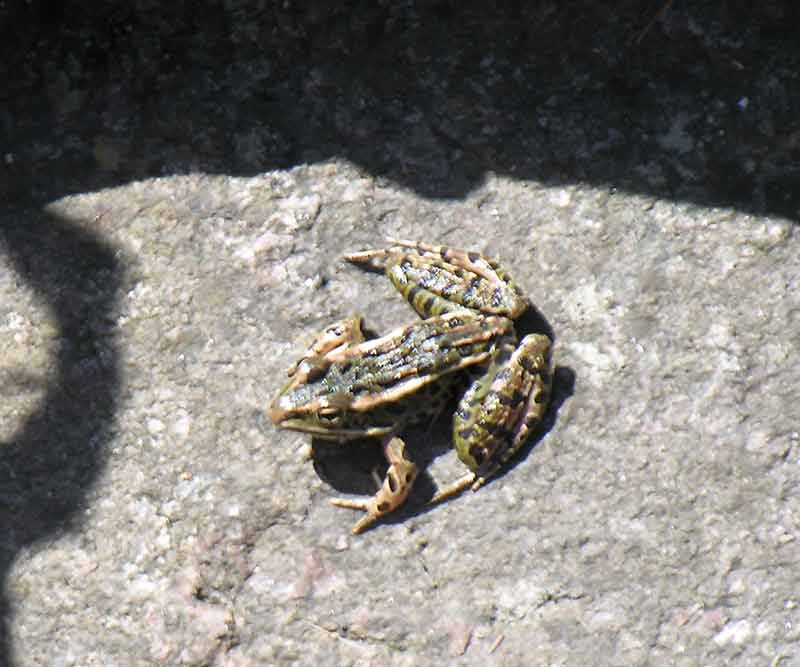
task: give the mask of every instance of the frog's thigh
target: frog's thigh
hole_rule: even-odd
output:
[[[464,250],[447,246],[428,245],[424,243],[393,239],[388,239],[398,246],[410,248],[423,256],[433,258],[439,258],[452,265],[488,280],[494,285],[503,286],[513,292],[527,304],[527,300],[519,287],[497,261],[489,258],[478,252]],[[514,318],[520,315],[521,311],[510,316]]]
[[[396,253],[386,261],[385,272],[393,285],[422,317],[429,317],[462,308],[466,308],[489,314],[503,315],[513,319],[525,311],[530,303],[513,280],[494,262],[474,253],[441,247],[441,256],[420,255]]]
[[[382,485],[374,497],[368,500],[356,500],[336,498],[330,501],[337,506],[363,510],[368,513],[353,527],[353,533],[357,534],[382,517],[390,513],[403,504],[408,496],[418,473],[417,466],[405,456],[405,442],[400,437],[392,437],[384,446],[384,453],[390,465]]]
[[[410,281],[406,275],[402,263],[402,257],[395,257],[388,262],[386,272],[390,281],[400,294],[405,298],[415,311],[423,318],[428,318],[441,315],[458,310],[463,310],[464,306],[454,301],[450,301],[442,295],[431,290],[424,284]],[[429,270],[438,271],[435,266]]]

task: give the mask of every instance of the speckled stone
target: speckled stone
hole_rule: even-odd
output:
[[[493,13],[477,2],[458,15],[441,3],[299,8],[300,3],[222,4],[202,27],[186,29],[183,15],[121,12],[86,27],[74,16],[44,41],[28,44],[20,22],[12,37],[18,75],[0,117],[9,140],[2,150],[0,245],[0,515],[6,615],[0,657],[17,667],[197,666],[636,665],[789,665],[800,659],[798,467],[800,463],[800,289],[796,149],[797,39],[774,28],[793,23],[776,2],[746,18],[674,5],[647,33],[640,3],[622,3],[616,12],[588,3],[525,4],[518,14]],[[371,468],[381,457],[370,443],[338,450],[272,427],[262,412],[314,331],[356,311],[379,333],[416,317],[383,279],[340,261],[342,253],[377,246],[389,235],[478,250],[499,259],[524,289],[555,336],[555,399],[546,426],[513,464],[479,491],[429,509],[425,499],[464,471],[448,445],[447,422],[409,432],[409,447],[424,469],[406,508],[358,538],[348,534],[358,513],[329,505],[332,496],[372,492]]]

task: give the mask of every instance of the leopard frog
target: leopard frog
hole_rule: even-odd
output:
[[[417,467],[408,457],[404,441],[398,436],[408,424],[435,418],[448,403],[454,389],[467,384],[453,418],[453,441],[459,457],[470,471],[435,494],[430,502],[437,502],[470,487],[475,491],[520,449],[532,428],[541,420],[547,407],[552,376],[551,341],[546,335],[530,334],[517,344],[513,323],[530,305],[527,299],[501,266],[477,253],[390,238],[390,247],[345,255],[346,260],[382,270],[423,319],[373,340],[365,340],[358,315],[332,324],[316,336],[308,349],[288,371],[288,379],[268,408],[269,418],[279,427],[342,442],[365,437],[380,437],[389,467],[380,489],[371,500],[333,499],[335,505],[363,510],[367,513],[352,529],[355,534],[403,504],[417,475]]]

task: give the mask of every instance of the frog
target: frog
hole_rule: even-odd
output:
[[[422,319],[370,340],[363,335],[363,318],[357,314],[335,322],[314,336],[310,345],[287,371],[287,378],[266,410],[274,426],[342,443],[364,438],[379,438],[389,468],[372,499],[333,498],[332,504],[365,512],[351,531],[357,535],[401,506],[407,500],[419,471],[401,435],[409,425],[435,419],[452,401],[454,392],[462,392],[453,416],[453,446],[469,472],[438,490],[428,502],[436,504],[470,488],[476,492],[516,454],[545,415],[551,393],[553,369],[551,338],[541,333],[530,333],[518,342],[513,323],[532,305],[521,289],[498,262],[472,251],[389,237],[386,247],[346,254],[345,261],[382,272]]]

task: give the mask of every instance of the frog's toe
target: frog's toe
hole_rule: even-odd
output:
[[[395,510],[399,504],[378,497],[374,497],[368,500],[359,500],[340,498],[335,498],[330,501],[335,506],[366,511],[366,515],[356,523],[352,530],[353,534],[359,534],[378,520]]]
[[[382,512],[375,502],[374,498],[369,500],[359,500],[340,498],[335,498],[330,501],[335,506],[365,511],[368,514],[356,523],[352,530],[353,534],[360,533],[375,522],[391,509],[387,509]]]
[[[475,472],[469,472],[460,478],[440,489],[437,492],[428,503],[433,505],[459,494],[468,487],[473,486],[473,490],[477,490],[482,483],[483,478],[478,478]]]

